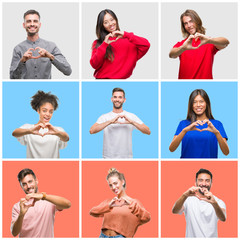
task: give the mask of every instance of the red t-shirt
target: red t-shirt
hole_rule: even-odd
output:
[[[213,79],[212,71],[214,56],[218,50],[213,44],[207,44],[203,45],[197,49],[184,51],[179,57],[180,61],[179,73],[178,78],[181,79]],[[182,46],[183,44],[187,39],[187,38],[179,42],[173,46],[176,48]],[[199,38],[197,41],[193,40],[192,42],[192,46],[195,47],[199,45],[201,41]]]

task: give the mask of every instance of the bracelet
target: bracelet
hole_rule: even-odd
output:
[[[42,200],[46,200],[46,195],[47,197],[46,192],[42,192],[43,195]]]

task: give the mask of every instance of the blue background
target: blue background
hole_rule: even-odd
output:
[[[83,82],[82,85],[82,158],[102,158],[103,140],[103,131],[91,135],[89,132],[90,128],[97,120],[101,115],[112,111],[113,107],[111,100],[112,92],[113,88],[118,87],[123,88],[125,92],[126,101],[123,105],[123,109],[136,115],[151,129],[151,135],[144,134],[137,130],[133,130],[133,158],[158,158],[158,82],[87,82]]]
[[[204,89],[207,93],[210,99],[213,117],[217,120],[221,121],[228,137],[228,144],[230,151],[229,155],[225,156],[221,151],[219,147],[218,152],[218,158],[237,158],[237,154],[238,138],[237,139],[238,128],[237,121],[238,123],[237,94],[237,82],[166,82],[162,82],[161,87],[161,158],[179,158],[181,153],[181,143],[175,152],[171,153],[169,150],[169,146],[173,138],[180,121],[186,119],[188,106],[188,100],[192,91],[196,89]]]
[[[46,92],[50,91],[59,98],[59,104],[58,108],[54,113],[50,122],[52,125],[61,127],[69,134],[70,140],[66,148],[61,150],[60,151],[60,158],[79,158],[79,83],[75,82],[3,82],[3,154],[3,158],[26,158],[26,146],[21,145],[16,138],[12,136],[12,131],[26,123],[35,124],[39,121],[39,116],[37,112],[31,108],[30,102],[32,97],[38,90],[42,90]]]

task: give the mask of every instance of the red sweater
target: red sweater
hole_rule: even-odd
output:
[[[94,77],[98,79],[125,79],[131,76],[132,73],[137,61],[144,56],[147,52],[150,46],[150,44],[147,39],[137,36],[131,33],[124,32],[124,36],[116,41],[111,43],[114,55],[114,59],[112,62],[105,57],[106,50],[108,46],[108,44],[104,42],[98,47],[96,49],[97,40],[94,41],[92,48],[92,55],[90,61],[91,66],[96,69],[94,73]],[[108,39],[112,40],[117,38],[116,37]]]
[[[102,229],[108,229],[113,230],[118,233],[126,237],[133,237],[139,225],[141,225],[149,221],[150,221],[150,213],[144,209],[144,208],[137,199],[132,200],[137,203],[137,210],[135,214],[131,213],[131,209],[129,209],[129,205],[123,205],[119,207],[114,207],[110,208],[109,205],[111,199],[107,199],[97,206],[92,208],[90,211],[90,215],[91,215],[95,217],[101,217],[105,218],[103,220]]]

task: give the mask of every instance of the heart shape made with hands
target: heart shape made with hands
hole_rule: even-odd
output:
[[[118,119],[118,122],[123,123],[127,122],[126,121],[124,116],[120,116]]]
[[[207,130],[208,126],[207,122],[206,124],[205,122],[204,124],[196,126],[196,129],[194,129],[200,132],[203,132]],[[203,121],[202,120],[202,122],[203,122]]]
[[[39,131],[40,134],[43,135],[49,131],[48,127],[44,127],[46,128],[40,128]]]
[[[34,48],[30,48],[30,51],[32,51],[32,53],[36,53],[40,55],[34,56],[32,56],[31,59],[37,59],[43,57],[39,54],[38,49],[39,51],[40,47],[36,47],[34,50]]]
[[[112,207],[120,207],[124,205],[129,205],[125,200],[120,198],[121,199],[116,199],[112,205]]]
[[[34,198],[30,198],[25,204],[24,202],[24,205],[29,206],[29,205],[33,205],[34,201]]]

